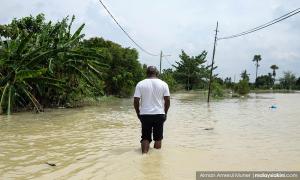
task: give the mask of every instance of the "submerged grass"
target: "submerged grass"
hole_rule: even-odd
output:
[[[251,90],[250,93],[295,93],[298,92],[294,90],[280,89],[253,89],[255,90]]]
[[[121,98],[114,96],[102,96],[100,97],[85,97],[83,100],[74,102],[68,106],[66,107],[69,108],[88,106],[92,106],[99,105],[105,103],[109,103],[114,102],[119,100]]]

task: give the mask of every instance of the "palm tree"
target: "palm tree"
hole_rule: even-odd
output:
[[[259,62],[260,61],[262,60],[261,55],[254,55],[253,62],[255,62],[256,68],[256,76],[255,80],[256,82],[258,72]]]
[[[273,71],[272,75],[273,75],[275,81],[276,71],[276,70],[280,68],[278,66],[274,64],[275,65],[270,66],[270,67]]]
[[[241,76],[242,80],[249,81],[249,75],[251,75],[247,73],[247,70],[243,70],[245,71],[242,71]]]

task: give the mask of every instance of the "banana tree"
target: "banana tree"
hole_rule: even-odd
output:
[[[92,49],[80,48],[80,41],[84,36],[81,32],[84,27],[83,23],[72,35],[71,28],[74,18],[68,24],[68,17],[55,24],[41,22],[39,17],[39,23],[34,23],[35,19],[31,17],[19,20],[21,21],[14,20],[13,27],[22,29],[13,31],[13,37],[9,37],[4,29],[0,29],[0,59],[0,113],[5,112],[9,114],[17,107],[22,107],[33,106],[37,112],[41,111],[43,107],[40,101],[43,97],[50,99],[58,99],[59,102],[63,94],[67,94],[71,91],[75,91],[78,86],[78,82],[82,79],[89,84],[89,88],[95,88],[100,91],[103,89],[100,84],[99,80],[103,74],[103,69],[107,67],[103,60],[104,57],[102,52],[97,52]],[[12,29],[8,25],[7,29]],[[57,98],[49,97],[53,95]]]
[[[41,48],[35,48],[39,50],[30,51],[26,50],[31,36],[23,38],[20,36],[13,40],[7,40],[1,42],[0,56],[1,68],[1,77],[0,81],[1,93],[1,99],[0,101],[1,111],[6,110],[7,114],[11,114],[14,105],[20,105],[24,106],[31,102],[36,110],[38,112],[42,110],[42,107],[38,101],[33,93],[33,89],[32,84],[43,79],[48,79],[43,83],[50,85],[54,85],[58,86],[63,83],[56,79],[47,77],[45,76],[48,70],[47,68],[40,66],[39,62],[44,60],[50,56],[62,50],[47,50],[45,51]]]

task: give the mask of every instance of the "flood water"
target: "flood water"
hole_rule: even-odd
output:
[[[135,114],[131,99],[122,99],[104,103],[100,105],[74,109],[61,109],[49,110],[40,114],[34,114],[30,112],[15,114],[11,116],[0,116],[0,179],[112,179],[132,180],[147,179],[195,179],[196,170],[300,170],[300,93],[286,94],[252,94],[246,99],[227,99],[214,101],[208,105],[198,92],[174,94],[171,99],[171,106],[165,126],[163,145],[161,150],[150,149],[148,155],[141,155],[140,149],[140,123]],[[46,162],[55,164],[57,166],[49,166]],[[270,109],[275,104],[277,108]]]

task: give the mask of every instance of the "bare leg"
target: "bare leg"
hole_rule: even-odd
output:
[[[155,141],[154,146],[155,149],[161,149],[162,140],[161,142],[161,140],[159,141]]]
[[[143,140],[141,143],[141,147],[143,155],[144,153],[148,153],[149,148],[149,144],[150,144],[148,140]]]

